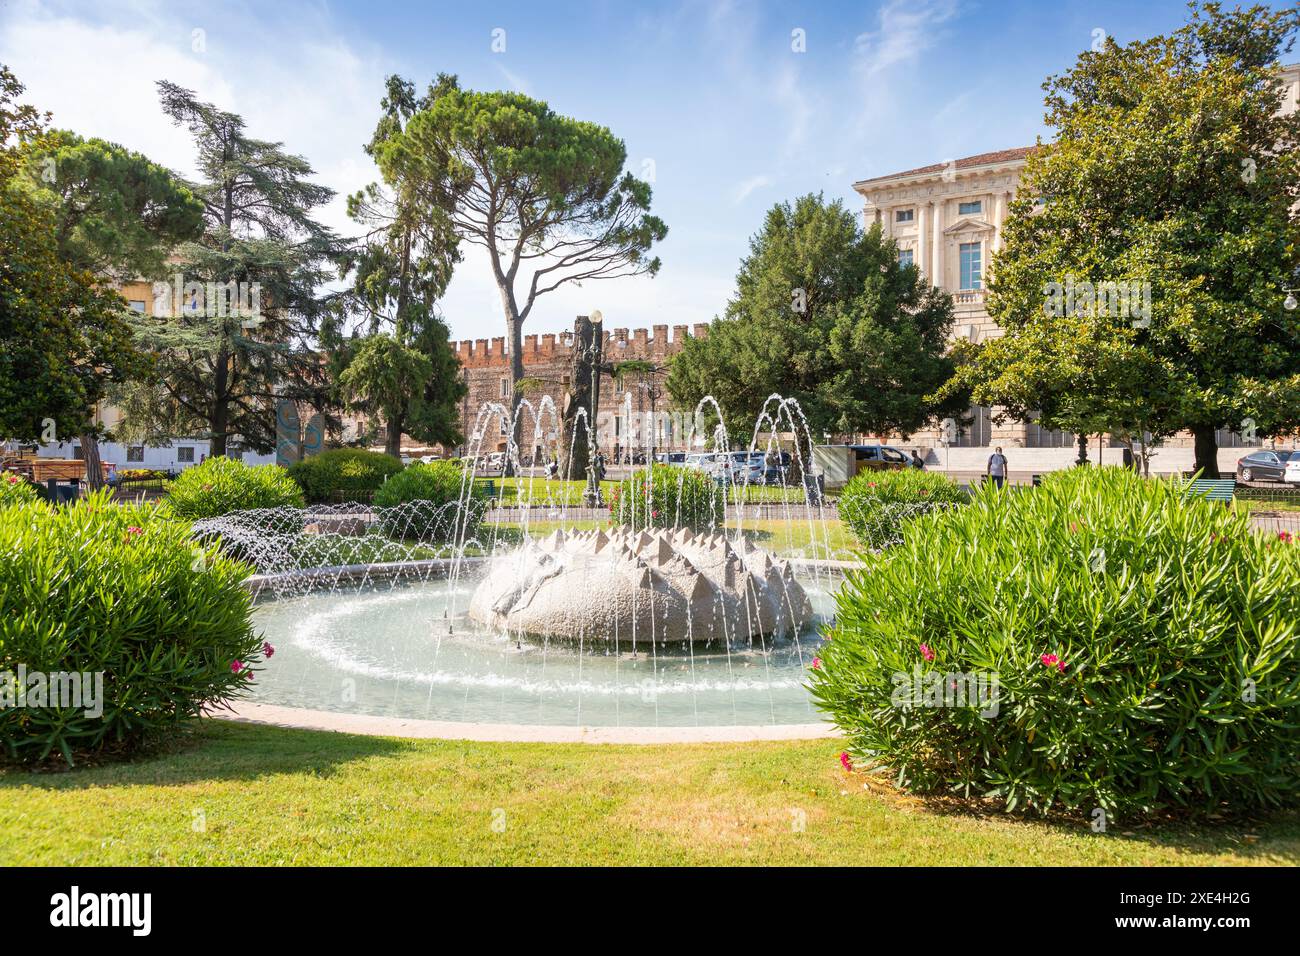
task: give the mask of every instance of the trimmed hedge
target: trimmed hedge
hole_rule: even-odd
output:
[[[401,461],[387,454],[360,449],[333,449],[307,458],[289,467],[288,474],[302,489],[308,503],[331,503],[339,496],[344,500],[368,499],[387,479],[401,471],[403,467]]]
[[[693,469],[654,464],[648,474],[642,471],[621,482],[613,489],[609,506],[612,520],[618,524],[636,527],[689,527],[695,529],[713,528],[723,524],[725,515],[725,500],[723,486],[711,476]]]
[[[881,471],[863,471],[849,481],[839,498],[838,511],[841,518],[850,528],[863,546],[875,550],[887,547],[900,540],[905,522],[930,511],[968,503],[969,495],[945,475],[913,469]]]
[[[1247,516],[1188,496],[1186,483],[1147,481],[1124,469],[1076,469],[1047,477],[1039,489],[1009,495],[986,487],[965,507],[916,518],[898,545],[869,560],[866,570],[851,575],[837,599],[837,618],[812,679],[816,699],[848,736],[850,754],[861,764],[891,772],[904,788],[997,798],[1008,808],[1064,809],[1133,817],[1170,809],[1258,808],[1293,802],[1300,788],[1300,546],[1288,536],[1254,532]],[[995,706],[968,696],[972,679],[997,680]]]
[[[0,700],[0,752],[6,760],[27,763],[60,756],[70,764],[82,755],[96,753],[129,754],[203,711],[241,696],[265,654],[262,641],[252,627],[252,599],[241,583],[250,569],[190,540],[188,525],[151,506],[114,505],[105,490],[71,505],[54,508],[36,502],[0,509]],[[100,675],[102,694],[95,695],[93,676],[82,683],[80,706],[57,707],[52,699],[39,700],[33,676],[39,672],[51,688],[59,675]],[[20,668],[26,677],[25,706],[16,706]]]
[[[211,457],[201,464],[186,470],[175,480],[164,484],[167,492],[166,508],[177,517],[192,520],[214,518],[236,511],[282,507],[304,508],[306,503],[302,490],[285,469],[273,464],[250,466],[238,460],[225,457]]]
[[[429,541],[441,541],[460,535],[472,535],[486,505],[484,494],[463,467],[453,461],[436,461],[432,463],[413,463],[391,477],[376,491],[373,501],[381,530],[391,537]]]

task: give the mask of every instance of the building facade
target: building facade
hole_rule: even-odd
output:
[[[898,244],[900,260],[917,266],[924,277],[953,296],[955,316],[953,338],[977,343],[1003,333],[986,311],[987,282],[994,255],[1001,249],[1009,204],[1017,194],[1027,158],[1036,147],[1029,146],[976,155],[855,182],[852,187],[862,198],[866,226],[877,224]],[[953,461],[954,467],[983,469],[983,461],[991,445],[1024,450],[1011,457],[1036,470],[1067,466],[1076,453],[1077,435],[1041,428],[1035,422],[997,421],[997,410],[978,406],[969,409],[951,446],[940,451],[941,437],[937,428],[912,434],[906,444],[929,453],[932,462]],[[1154,461],[1161,471],[1184,470],[1192,461],[1190,434],[1180,434],[1164,442]],[[1219,432],[1220,468],[1231,469],[1242,448],[1259,445],[1227,430]],[[1286,91],[1282,107],[1283,113],[1300,109],[1300,63],[1282,68]],[[1095,435],[1091,440],[1090,454],[1108,463],[1120,461],[1119,443],[1104,439],[1099,450]]]

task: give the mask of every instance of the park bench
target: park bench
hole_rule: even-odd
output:
[[[1201,496],[1207,500],[1221,502],[1230,507],[1235,494],[1236,484],[1235,479],[1194,479],[1189,484],[1187,491],[1188,496]]]

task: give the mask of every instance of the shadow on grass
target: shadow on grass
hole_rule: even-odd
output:
[[[1056,810],[1041,814],[1032,810],[1006,811],[1000,801],[975,797],[967,798],[945,794],[908,793],[879,778],[868,789],[872,794],[912,807],[939,818],[965,819],[980,823],[1009,823],[1046,829],[1060,835],[1094,837],[1099,840],[1119,840],[1198,854],[1235,854],[1248,859],[1280,855],[1300,859],[1300,807],[1234,813],[1226,806],[1219,812],[1198,814],[1169,812],[1138,820],[1108,819],[1101,831],[1092,828],[1104,822],[1089,812]]]
[[[114,759],[107,754],[90,755],[70,769],[63,763],[49,763],[38,767],[0,766],[0,800],[5,789],[36,787],[51,790],[73,790],[112,786],[167,786],[209,781],[254,780],[269,776],[307,773],[319,777],[330,777],[344,764],[376,757],[391,757],[412,751],[416,741],[330,732],[318,732],[222,720],[215,716],[187,726],[145,752]]]

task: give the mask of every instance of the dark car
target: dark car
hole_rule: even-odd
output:
[[[1241,458],[1237,463],[1237,479],[1245,482],[1256,481],[1283,481],[1287,460],[1290,456],[1289,452],[1278,452],[1261,450]]]

